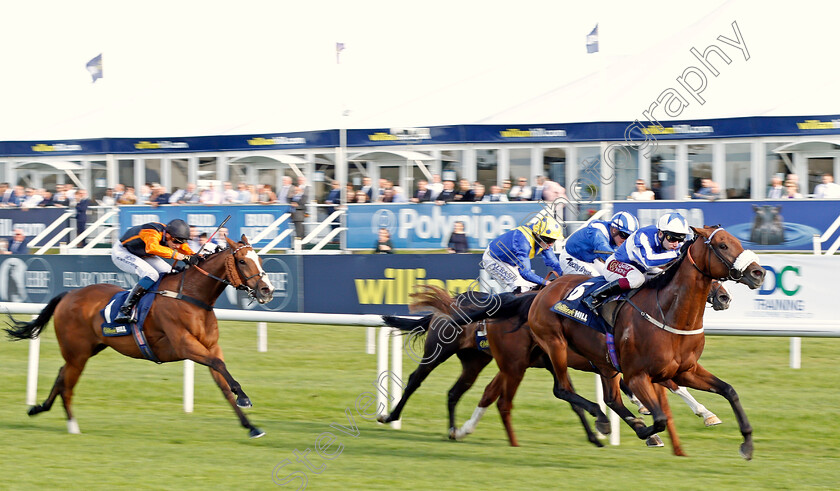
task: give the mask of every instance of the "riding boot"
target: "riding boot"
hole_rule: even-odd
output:
[[[614,280],[600,287],[584,298],[582,301],[591,311],[595,312],[595,309],[600,306],[603,302],[611,296],[624,291],[618,280]]]
[[[148,290],[138,284],[134,286],[119,310],[119,315],[114,319],[114,323],[121,324],[127,324],[136,322],[132,315],[132,309],[137,302]]]

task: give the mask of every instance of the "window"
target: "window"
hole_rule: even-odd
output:
[[[712,179],[712,162],[713,158],[712,153],[712,145],[706,144],[700,144],[694,145],[692,144],[688,146],[688,163],[689,181],[688,185],[689,193],[693,194],[701,189],[703,179]]]
[[[563,148],[546,148],[543,153],[543,170],[542,174],[548,179],[558,183],[565,188],[566,186],[566,150]]]
[[[531,177],[531,153],[530,149],[510,149],[509,154],[509,179],[516,184],[518,179],[522,178],[526,179],[526,185],[531,186],[535,185]]]
[[[676,154],[674,145],[657,145],[656,152],[651,157],[651,166],[649,182],[657,200],[671,200],[676,199],[675,179],[676,171]]]
[[[498,180],[503,176],[498,176],[498,157],[497,150],[494,149],[476,150],[477,180],[485,186],[485,193],[489,196],[491,187],[497,185]]]
[[[750,144],[746,143],[725,144],[726,158],[725,167],[726,171],[725,176],[726,188],[724,196],[731,199],[737,199],[742,198],[746,199],[750,197],[751,177],[751,157]]]
[[[629,196],[635,189],[635,183],[639,173],[638,158],[638,149],[631,146],[611,146],[607,147],[608,154],[607,161],[615,168],[607,170],[608,176],[611,172],[615,182],[615,199],[622,200]]]

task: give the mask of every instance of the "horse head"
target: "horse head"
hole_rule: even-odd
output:
[[[728,309],[731,303],[731,297],[728,291],[726,290],[721,282],[717,280],[713,280],[707,300],[707,302],[711,304],[714,310],[719,311]]]
[[[227,279],[235,288],[244,290],[261,304],[269,303],[273,297],[274,288],[262,266],[261,260],[248,241],[244,233],[238,243],[226,237],[230,253],[226,258],[226,273]]]
[[[758,263],[758,257],[753,251],[745,250],[738,239],[718,226],[698,228],[691,227],[697,238],[690,249],[689,254],[694,250],[701,254],[703,249],[707,250],[704,270],[698,267],[702,273],[715,279],[730,279],[746,285],[753,290],[759,288],[763,282],[765,275],[765,271]]]

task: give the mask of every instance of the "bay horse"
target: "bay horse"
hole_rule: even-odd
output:
[[[675,455],[685,455],[676,439],[671,413],[663,387],[653,383],[672,380],[679,385],[722,395],[731,405],[744,440],[739,449],[741,456],[749,461],[753,453],[752,430],[735,389],[709,372],[698,362],[704,347],[703,322],[704,304],[713,280],[733,280],[756,290],[763,283],[765,271],[758,263],[758,255],[743,248],[739,240],[718,226],[693,228],[694,238],[683,245],[682,254],[663,275],[643,286],[629,301],[611,307],[618,309],[615,319],[615,359],[631,390],[652,413],[653,425],[635,431],[641,439],[669,428]],[[609,359],[604,336],[552,311],[552,307],[586,279],[565,276],[553,282],[536,296],[529,310],[528,323],[538,344],[549,356],[555,372],[555,396],[599,414],[598,406],[575,393],[568,378],[568,346],[583,355],[606,377],[615,377],[620,371]],[[618,395],[614,384],[605,388],[605,399],[612,410]]]
[[[222,348],[218,345],[219,333],[217,321],[212,305],[228,285],[245,290],[260,303],[269,302],[273,296],[274,288],[262,267],[262,262],[243,234],[239,243],[226,238],[229,247],[208,255],[198,264],[178,273],[165,275],[161,280],[154,300],[143,325],[148,345],[159,362],[190,360],[209,367],[212,376],[252,439],[260,437],[265,433],[251,424],[241,408],[251,407],[251,401],[239,384],[230,374],[223,360]],[[73,415],[71,402],[74,388],[89,358],[109,347],[130,358],[145,358],[132,336],[104,337],[100,326],[105,321],[100,312],[121,289],[113,284],[94,284],[53,297],[36,319],[29,322],[18,321],[12,318],[6,331],[12,340],[31,339],[40,335],[50,319],[54,317],[54,327],[64,361],[45,403],[29,408],[29,416],[50,410],[57,396],[63,399],[69,433],[81,433]]]
[[[382,316],[386,324],[407,331],[423,331],[426,335],[423,361],[410,376],[404,393],[392,413],[379,416],[379,421],[385,423],[398,420],[408,399],[434,369],[455,353],[462,362],[462,374],[448,393],[449,439],[460,439],[472,433],[489,405],[497,401],[509,441],[512,446],[519,446],[511,424],[512,399],[527,367],[552,369],[550,362],[533,340],[527,328],[519,330],[519,314],[507,319],[492,319],[487,321],[486,330],[491,352],[480,350],[477,345],[475,333],[484,323],[472,323],[464,326],[455,339],[446,339],[443,329],[435,329],[434,313],[417,319],[394,316]],[[460,398],[472,385],[481,371],[494,357],[501,370],[488,385],[472,417],[459,429],[455,424],[455,407]],[[411,311],[432,309],[445,315],[457,315],[456,309],[469,302],[469,296],[463,293],[454,299],[443,289],[426,284],[412,294]],[[720,424],[720,419],[697,401],[684,389],[671,382],[668,387],[683,398],[696,414],[704,419],[706,426]],[[723,310],[729,307],[731,296],[716,280],[707,300],[715,310]],[[583,357],[569,350],[569,366],[582,371],[594,372],[592,365]],[[590,428],[582,413],[578,412],[590,443],[602,445]],[[649,446],[662,446],[661,439],[651,437],[647,442]],[[621,388],[631,399],[635,399],[622,380]],[[506,397],[500,400],[503,391]]]

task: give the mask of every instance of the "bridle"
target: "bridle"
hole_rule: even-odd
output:
[[[208,272],[197,265],[191,266],[204,275],[217,281],[222,283],[227,286],[231,286],[238,290],[245,290],[251,299],[256,299],[256,294],[255,289],[247,285],[248,281],[257,277],[261,278],[265,276],[267,272],[263,271],[244,278],[236,265],[236,253],[244,249],[253,249],[252,245],[246,244],[240,246],[235,249],[226,249],[231,252],[225,259],[225,277],[220,277]],[[186,275],[182,275],[179,287],[179,296],[181,293]]]
[[[707,266],[710,262],[712,252],[722,264],[728,269],[727,276],[723,277],[716,277],[711,275],[710,266],[708,273],[698,267],[691,254],[690,248],[686,253],[690,262],[695,269],[708,278],[723,281],[730,280],[737,281],[743,278],[744,272],[750,264],[759,262],[759,258],[753,251],[745,249],[739,255],[734,262],[730,261],[721,254],[711,243],[715,234],[725,229],[722,226],[714,230],[703,242],[707,247]]]

